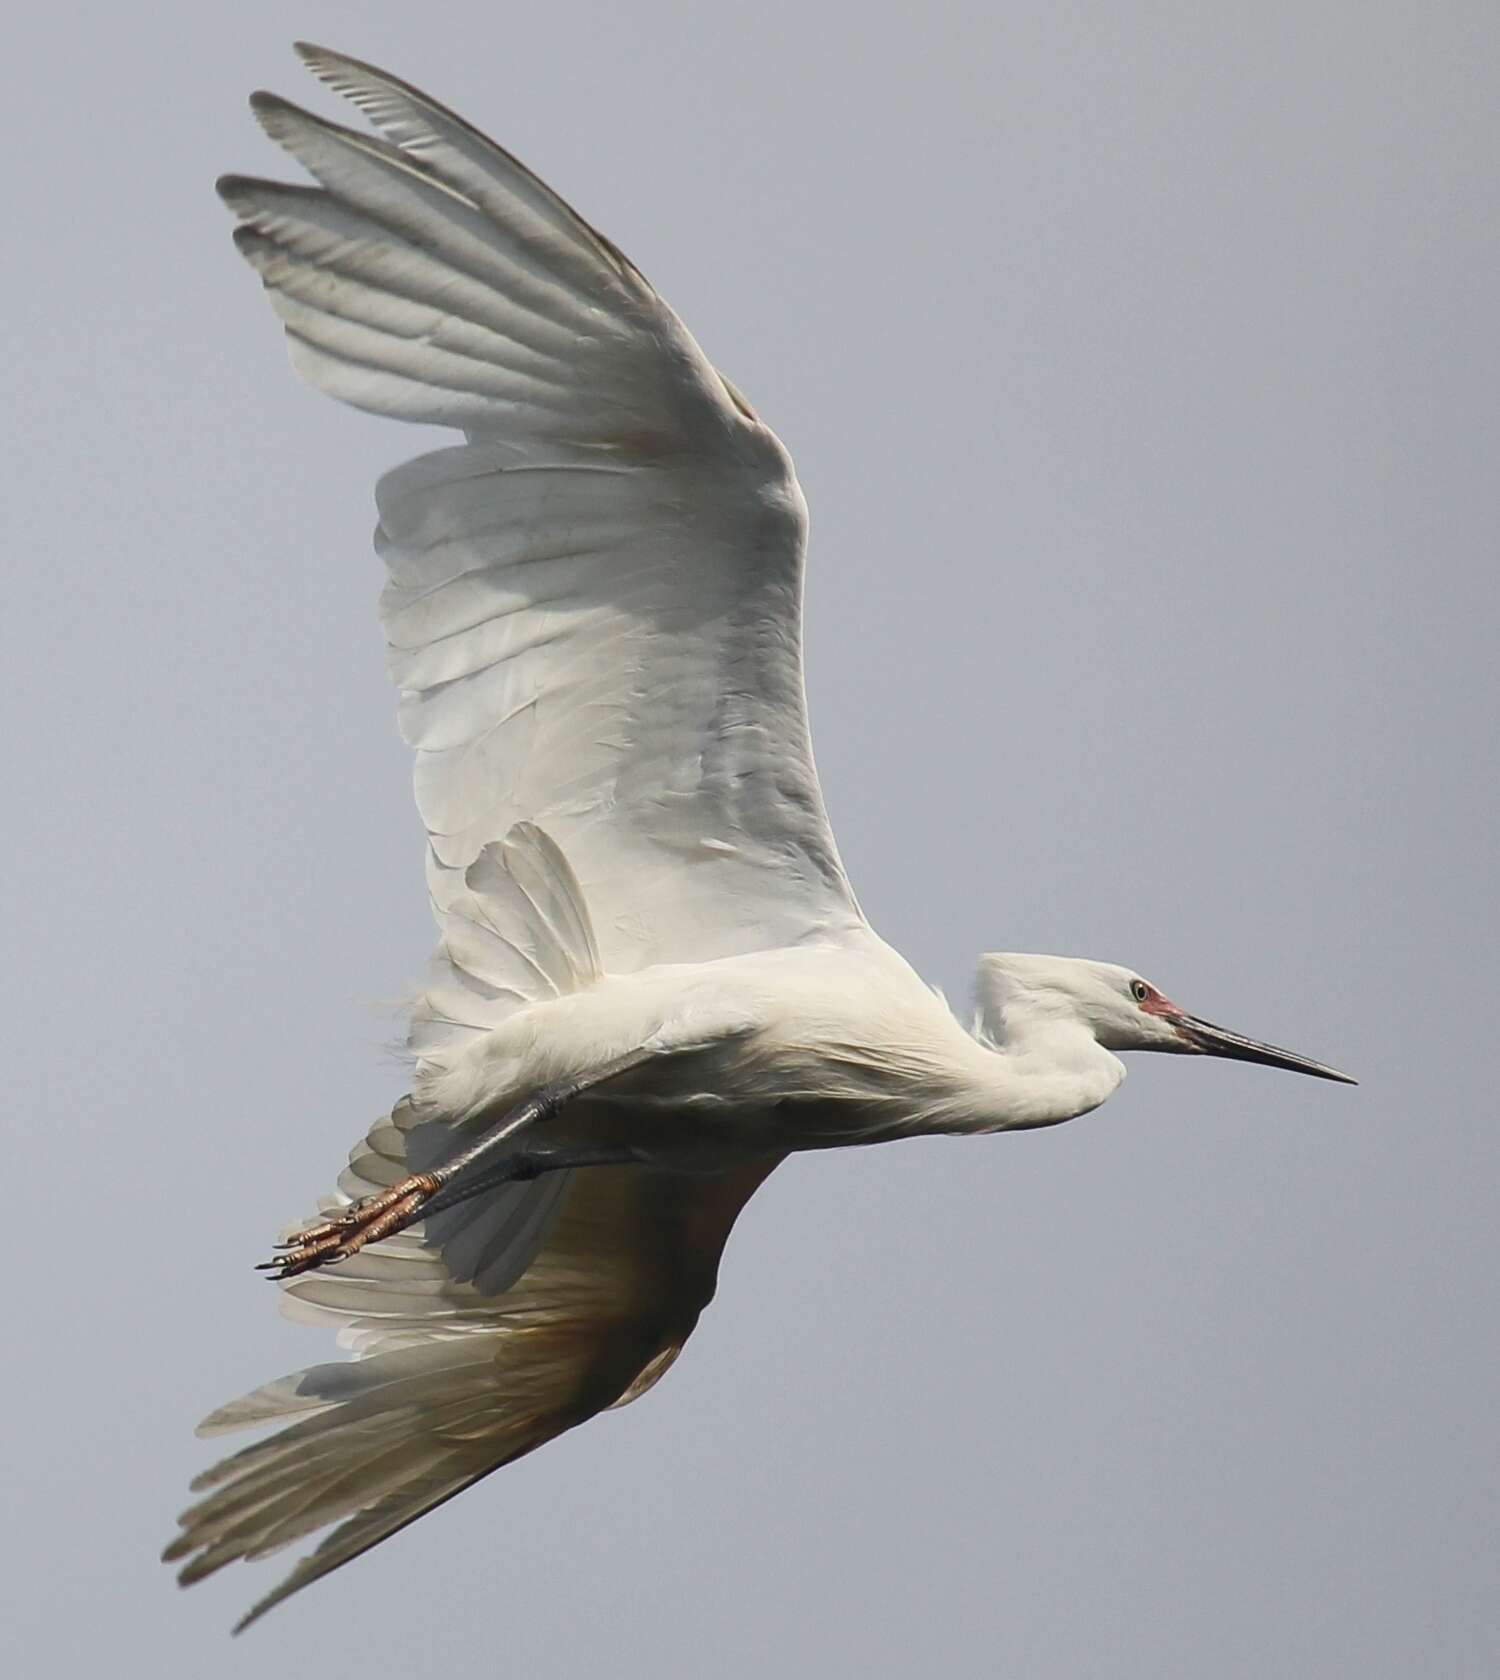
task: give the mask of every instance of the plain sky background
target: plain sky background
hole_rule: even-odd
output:
[[[9,26],[5,206],[7,820],[2,826],[9,1154],[1,1652],[11,1673],[194,1680],[370,1667],[410,1675],[1193,1677],[1492,1677],[1497,1667],[1496,695],[1500,17],[1492,1],[1268,0],[888,7],[843,3],[259,4],[29,9]],[[719,1299],[664,1385],[471,1491],[230,1643],[227,1626],[295,1554],[180,1594],[155,1557],[210,1450],[189,1433],[205,1409],[272,1375],[331,1356],[328,1336],[285,1324],[251,1265],[401,1087],[389,1001],[421,970],[430,941],[417,826],[374,619],[373,478],[433,439],[338,408],[301,385],[210,185],[218,171],[289,172],[243,107],[258,84],[334,110],[286,49],[305,34],[422,83],[520,154],[631,254],[792,449],[812,510],[808,686],[820,768],[849,871],[876,926],[959,1001],[980,948],[1055,950],[1129,962],[1200,1013],[1350,1068],[1359,1091],[1238,1065],[1143,1057],[1105,1110],[1052,1132],[834,1154],[789,1163],[753,1201],[728,1249]]]

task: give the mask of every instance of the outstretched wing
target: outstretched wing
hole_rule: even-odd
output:
[[[592,910],[603,968],[625,973],[654,962],[698,961],[844,933],[861,923],[826,818],[810,752],[802,686],[800,604],[806,511],[787,456],[631,263],[513,158],[417,90],[375,69],[318,48],[300,48],[313,71],[363,109],[385,138],[353,133],[264,94],[252,102],[263,126],[319,180],[315,189],[229,176],[219,188],[242,222],[236,237],[284,320],[295,364],[321,390],[375,413],[462,428],[469,442],[412,461],[381,480],[377,545],[391,571],[382,609],[404,733],[417,750],[416,798],[428,832],[430,891],[443,936],[437,988],[417,1023],[463,1034],[492,1026],[497,1013],[454,955],[449,918],[477,884],[470,866],[519,819],[545,828],[568,858]]]
[[[354,1363],[323,1365],[282,1378],[218,1410],[199,1427],[203,1435],[279,1422],[279,1432],[218,1463],[193,1482],[204,1497],[181,1516],[181,1532],[164,1553],[189,1584],[236,1560],[264,1557],[330,1524],[339,1524],[239,1625],[356,1556],[487,1474],[606,1408],[639,1397],[669,1367],[713,1293],[724,1241],[743,1204],[776,1163],[774,1157],[719,1176],[694,1178],[630,1166],[573,1173],[547,1240],[522,1280],[498,1301],[454,1280],[431,1253],[413,1242],[365,1251],[360,1280],[327,1274],[338,1316],[358,1314],[386,1338],[380,1350]]]

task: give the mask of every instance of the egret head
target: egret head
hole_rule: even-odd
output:
[[[1134,972],[1117,965],[1090,960],[1026,954],[994,953],[981,957],[977,987],[981,1022],[986,1033],[1002,1044],[1049,1021],[1084,1025],[1102,1047],[1113,1052],[1143,1050],[1208,1055],[1250,1061],[1350,1084],[1355,1080],[1321,1063],[1241,1035],[1191,1015]]]

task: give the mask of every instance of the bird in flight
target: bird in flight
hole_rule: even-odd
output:
[[[208,1416],[202,1435],[273,1423],[281,1429],[204,1472],[166,1555],[187,1583],[332,1527],[240,1626],[490,1473],[605,1409],[637,1399],[669,1369],[713,1294],[722,1248],[745,1201],[788,1154],[933,1134],[980,1134],[1057,1124],[1098,1107],[1125,1077],[1118,1052],[1148,1050],[1235,1058],[1352,1083],[1329,1067],[1209,1024],[1125,967],[1046,955],[981,957],[970,1029],[868,925],[845,878],[812,763],[800,660],[805,507],[787,452],[630,261],[513,157],[417,89],[367,64],[304,44],[305,64],[361,110],[376,132],[347,130],[266,93],[251,99],[258,121],[317,181],[313,187],[231,175],[218,182],[240,247],[283,321],[294,365],[321,391],[376,414],[455,429],[464,440],[395,468],[378,483],[376,547],[390,571],[380,608],[427,841],[427,883],[440,940],[410,1020],[411,1092],[359,1142],[317,1217],[288,1231],[268,1268],[293,1319],[334,1326],[355,1357],[278,1379]]]

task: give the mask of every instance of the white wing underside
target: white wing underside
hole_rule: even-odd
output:
[[[838,935],[860,921],[822,807],[805,720],[799,640],[805,508],[785,451],[734,394],[634,267],[507,154],[408,87],[362,65],[313,51],[311,66],[385,131],[386,142],[343,130],[263,94],[254,101],[264,128],[320,180],[322,191],[230,177],[220,189],[243,223],[236,236],[282,315],[298,369],[327,393],[374,413],[463,429],[470,441],[399,466],[379,483],[377,547],[391,572],[381,607],[404,734],[416,749],[416,799],[429,836],[429,885],[442,937],[433,983],[414,1024],[419,1055],[492,1026],[516,999],[491,996],[456,954],[451,917],[477,885],[465,871],[523,818],[553,836],[582,884],[607,972],[703,960]]]
[[[516,1007],[569,991],[592,976],[841,937],[863,926],[829,830],[811,757],[803,696],[800,615],[806,511],[787,456],[631,263],[509,155],[416,90],[370,67],[318,49],[303,49],[314,72],[361,107],[385,138],[350,132],[264,94],[252,101],[263,127],[318,179],[317,189],[229,176],[219,189],[242,223],[235,235],[285,324],[294,364],[320,390],[376,414],[461,429],[469,441],[398,466],[379,482],[377,547],[390,572],[381,608],[404,734],[416,750],[415,795],[429,837],[428,885],[441,936],[425,991],[411,1013],[419,1081]],[[475,1328],[536,1254],[568,1186],[564,1173],[457,1209],[440,1245],[414,1231],[287,1286],[292,1315],[334,1320],[357,1351]],[[411,1110],[401,1107],[355,1150],[339,1188],[347,1200],[415,1169]]]

